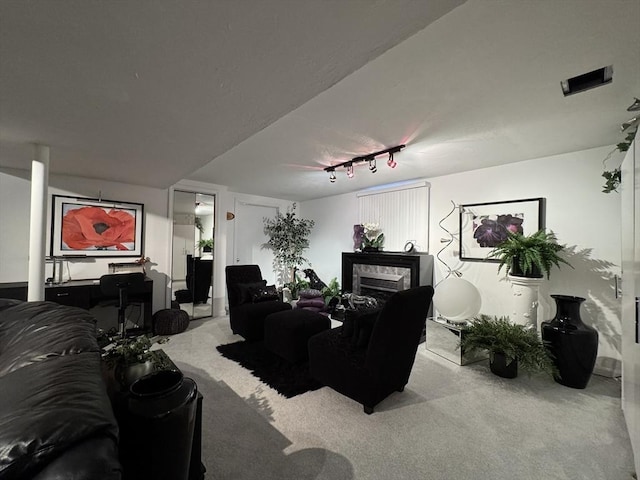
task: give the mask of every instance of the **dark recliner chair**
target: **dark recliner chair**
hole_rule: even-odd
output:
[[[395,293],[387,300],[382,309],[360,315],[356,314],[353,319],[353,325],[349,322],[338,328],[326,331],[313,336],[308,340],[310,374],[323,384],[364,405],[364,413],[371,414],[378,403],[395,391],[403,391],[408,381],[433,295],[433,286],[421,286]]]
[[[264,334],[264,320],[269,314],[291,309],[291,305],[280,300],[275,291],[266,295],[266,281],[262,278],[260,269],[258,265],[237,265],[225,267],[226,283],[228,296],[230,324],[233,333],[240,335],[249,341],[263,340]]]

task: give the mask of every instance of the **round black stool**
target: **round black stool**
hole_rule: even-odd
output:
[[[153,318],[153,330],[156,335],[171,335],[180,333],[186,330],[189,324],[189,316],[186,311],[178,309],[163,309],[154,313]]]

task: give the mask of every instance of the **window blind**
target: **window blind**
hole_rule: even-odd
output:
[[[384,251],[403,251],[405,244],[409,241],[413,242],[419,252],[428,252],[429,196],[429,185],[426,181],[421,183],[380,191],[362,192],[358,194],[358,206],[360,223],[379,223],[385,238]]]

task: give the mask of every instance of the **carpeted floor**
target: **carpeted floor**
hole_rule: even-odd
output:
[[[228,317],[191,321],[190,328],[161,346],[188,377],[194,378],[204,396],[202,457],[207,469],[206,479],[225,480],[351,480],[401,479],[414,480],[515,480],[631,480],[633,469],[632,452],[621,409],[619,380],[594,376],[585,390],[569,389],[546,377],[521,375],[512,380],[499,378],[489,372],[487,361],[460,367],[428,351],[420,345],[410,380],[404,392],[395,393],[378,405],[373,415],[364,415],[362,406],[326,387],[289,398],[285,397],[259,380],[239,364],[224,357],[216,350],[216,346],[242,340],[230,332]]]
[[[217,350],[226,358],[231,359],[250,371],[260,380],[287,398],[291,398],[297,395],[320,388],[323,386],[309,375],[308,363],[292,364],[266,349],[262,342],[253,342],[240,341],[217,346]]]

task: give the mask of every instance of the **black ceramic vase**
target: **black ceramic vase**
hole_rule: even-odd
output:
[[[124,471],[123,480],[156,479],[187,480],[188,477],[196,415],[197,385],[192,379],[183,377],[181,372],[174,370],[163,370],[151,373],[136,380],[130,387],[127,412],[120,420],[120,457]]]
[[[556,382],[569,387],[583,389],[587,386],[595,365],[598,346],[598,332],[593,328],[583,323],[580,314],[580,307],[585,298],[563,295],[550,295],[556,302],[556,314],[554,318],[541,324],[542,338],[548,348],[554,356],[559,375],[555,376]]]
[[[517,358],[513,359],[510,363],[507,364],[507,359],[504,353],[500,352],[490,352],[490,368],[491,372],[498,376],[505,378],[517,378],[518,368]]]

